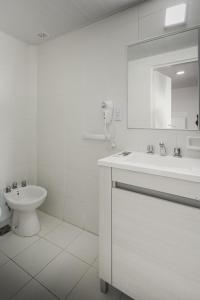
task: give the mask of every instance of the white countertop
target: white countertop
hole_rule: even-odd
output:
[[[128,170],[136,172],[144,173],[161,176],[168,177],[190,181],[195,182],[200,182],[200,159],[196,159],[188,158],[184,157],[180,158],[169,156],[162,156],[155,154],[148,154],[140,152],[130,152],[132,153],[124,157],[121,152],[110,156],[99,160],[98,161],[98,165],[101,166]]]

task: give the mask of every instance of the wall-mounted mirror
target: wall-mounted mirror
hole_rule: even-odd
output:
[[[200,108],[199,85],[199,46],[199,29],[194,29],[142,42],[128,46],[128,128],[174,129],[183,130],[199,130],[199,112]]]

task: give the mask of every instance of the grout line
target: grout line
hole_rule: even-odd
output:
[[[55,292],[53,292],[47,287],[36,278],[33,279],[44,288],[55,297],[56,297],[56,299],[60,300],[60,297],[55,294],[53,293]]]
[[[57,299],[59,299],[58,296],[57,296],[50,290],[38,280],[37,279],[36,277],[40,274],[39,273],[43,271],[48,265],[49,264],[58,256],[64,251],[60,251],[57,255],[48,262],[49,263],[45,265],[37,274],[33,275],[31,274],[15,261],[11,259],[12,262],[14,263],[24,272],[30,277],[31,277],[29,281],[16,292],[19,293],[25,286],[33,280],[37,281],[40,285],[47,289],[52,295],[56,296]],[[13,297],[18,294],[15,294],[11,297]]]
[[[77,282],[74,286],[66,295],[64,299],[67,300],[67,299],[72,293],[78,285],[83,278],[84,278],[91,268],[91,267],[90,265],[86,272],[84,272],[84,273]]]
[[[64,218],[62,222],[73,226],[82,230],[83,231],[90,233],[96,236],[100,236],[98,234],[88,230],[86,228],[82,227],[81,227],[70,222],[65,220]]]
[[[25,272],[34,279],[37,275],[38,277],[38,274],[44,270],[56,257],[60,255],[63,251],[64,250],[60,249],[59,253],[51,259],[50,260],[43,268],[42,266],[42,269],[34,275],[33,275],[28,271],[22,266],[17,262],[14,260],[12,260],[13,262]]]
[[[10,299],[11,299],[17,295],[25,286],[33,280],[36,280],[39,284],[45,288],[54,296],[58,299],[60,299],[46,287],[37,280],[36,277],[40,272],[46,268],[48,264],[49,264],[59,255],[63,252],[63,249],[60,248],[61,251],[44,266],[39,272],[35,275],[30,274],[30,273],[15,261],[14,258],[25,251],[25,250],[29,248],[33,245],[38,241],[42,239],[43,238],[38,238],[37,240],[27,247],[25,248],[21,251],[15,256],[13,258],[9,258],[9,261],[4,264],[4,265],[11,261],[12,262],[18,267],[25,273],[30,277],[30,280],[29,280],[13,295],[12,295]]]
[[[39,283],[49,291],[55,296],[56,296],[57,299],[61,299],[56,295],[48,288],[41,282],[40,282],[38,278],[37,280],[37,277],[50,263],[57,258],[60,254],[65,252],[65,251],[63,248],[62,251],[55,256],[40,272],[36,275],[35,276],[33,279],[37,281]],[[81,278],[72,289],[77,285],[82,278],[88,271],[91,267],[91,265],[90,265],[87,263],[86,263],[88,267],[86,271],[86,273],[85,271],[82,277],[81,275]],[[71,290],[70,290],[68,294],[67,295],[69,294]],[[79,260],[81,261],[80,258]]]
[[[24,272],[31,277],[32,280],[34,278],[32,274],[31,274],[26,270],[22,267],[24,266],[19,265],[19,263],[18,263],[12,259],[11,260],[12,262]]]
[[[84,232],[80,232],[76,237],[74,237],[72,241],[66,246],[65,246],[64,250],[65,250],[71,246],[71,244],[75,242],[83,233]]]
[[[44,237],[50,233],[52,232],[64,222],[60,220],[60,223],[56,225],[54,226],[56,227],[54,227],[48,231],[43,235],[40,236],[40,231],[38,234],[39,237]],[[42,220],[38,220],[40,221]],[[58,220],[59,220],[59,219],[58,218]],[[41,222],[41,223],[42,223],[43,222]]]
[[[49,264],[55,260],[58,256],[64,252],[62,249],[58,254],[49,261],[38,273],[33,276],[34,279],[36,279],[36,278]]]
[[[1,254],[7,258],[8,260],[2,263],[1,263],[0,268],[1,270],[1,266],[2,267],[10,261],[10,258],[6,256],[3,252],[2,253],[0,249],[0,254]]]
[[[42,237],[42,239],[46,241],[47,242],[48,242],[53,245],[57,247],[62,250],[63,250],[65,249],[56,243],[47,239],[46,237]]]
[[[80,229],[83,231],[90,233],[96,236],[100,236],[98,234],[86,229],[87,228],[81,227],[70,222],[64,219],[60,219],[54,216],[49,215],[49,214],[42,211],[42,213],[46,215],[47,216],[54,218],[60,221],[61,222],[57,225],[56,226],[54,229],[50,230],[47,234],[54,230],[56,228],[63,223],[66,224],[68,224]]]
[[[10,257],[9,261],[4,264],[4,265],[11,261],[31,278],[27,281],[16,293],[12,295],[10,299],[11,299],[17,295],[21,290],[33,280],[37,281],[39,284],[47,290],[54,296],[58,299],[61,299],[55,294],[47,287],[37,279],[37,276],[52,262],[62,253],[66,252],[70,255],[82,262],[86,264],[88,267],[87,269],[75,285],[69,292],[66,296],[67,298],[72,291],[78,284],[80,281],[92,267],[94,266],[84,261],[78,257],[70,253],[64,249],[60,249],[61,251],[46,264],[37,274],[33,275],[31,274],[15,261],[11,258]],[[94,260],[95,261],[97,258]]]
[[[23,286],[18,289],[16,293],[12,295],[9,299],[11,300],[12,299],[18,294],[19,294],[22,289],[32,281],[32,278],[29,278],[31,279],[27,281]]]
[[[26,286],[33,280],[34,280],[49,292],[57,299],[61,299],[58,296],[42,283],[37,279],[38,275],[51,263],[60,255],[63,253],[66,253],[77,259],[83,263],[87,265],[87,269],[76,283],[73,288],[69,291],[65,297],[66,300],[68,297],[77,286],[82,279],[89,271],[92,268],[96,270],[96,268],[94,265],[95,262],[98,258],[98,254],[97,257],[93,260],[92,264],[85,261],[79,257],[68,251],[67,248],[77,239],[84,233],[82,232],[87,232],[96,236],[98,236],[98,235],[89,231],[64,220],[61,220],[55,217],[53,217],[61,221],[56,226],[47,232],[44,236],[40,236],[38,232],[37,236],[37,240],[33,242],[18,253],[13,257],[11,258],[6,255],[6,252],[5,254],[1,248],[0,250],[8,259],[9,260],[2,265],[3,266],[7,264],[7,263],[12,262],[30,277],[30,281],[29,279],[14,295],[12,295],[10,299],[12,299]],[[31,274],[20,265],[14,260],[17,256],[21,254],[26,250],[42,239],[50,243],[55,246],[56,246],[60,249],[59,253],[48,262],[37,274],[33,275]],[[48,240],[46,237],[48,234],[56,230],[56,228],[60,226],[62,223],[71,225],[81,230],[77,236],[64,248],[63,248],[57,244],[52,241]],[[6,238],[6,239],[10,237],[16,233],[13,233]],[[43,212],[44,214],[49,215]],[[39,221],[42,223],[42,220]]]
[[[18,253],[14,256],[12,258],[7,255],[1,248],[1,251],[2,253],[6,255],[5,256],[9,258],[11,260],[12,260],[17,256],[23,252],[25,250],[29,248],[34,244],[41,239],[41,238],[37,236],[38,238],[36,241],[32,242],[32,243],[21,250],[20,251],[19,253]],[[27,237],[23,237],[19,236],[22,238],[26,238]]]
[[[83,259],[78,256],[77,256],[74,254],[70,252],[66,249],[64,249],[65,253],[66,251],[68,255],[69,254],[73,256],[74,258],[78,259],[82,262],[90,266],[90,267],[93,266],[93,265],[96,260],[98,256],[97,254],[97,256],[93,261],[92,263],[89,263]]]
[[[24,252],[24,251],[28,249],[41,239],[41,238],[37,236],[39,238],[37,240],[32,243],[28,246],[26,247],[16,255],[11,259],[17,258],[16,257],[20,254]],[[24,236],[24,238],[25,238],[25,237]]]
[[[51,240],[50,240],[45,236],[44,235],[43,239],[49,242],[63,250],[64,250],[70,246],[78,237],[80,237],[83,232],[82,233],[83,229],[79,234],[78,232],[78,235],[73,238],[69,243],[70,244],[64,245],[66,246],[61,246],[59,245],[55,242]],[[54,231],[53,229],[52,233]]]

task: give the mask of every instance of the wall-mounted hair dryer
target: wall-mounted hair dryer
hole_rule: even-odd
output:
[[[116,145],[112,136],[110,132],[110,127],[112,123],[113,120],[114,106],[112,101],[103,101],[101,106],[103,111],[104,124],[104,128],[105,138],[110,141],[111,141],[112,148],[116,147]]]
[[[114,106],[112,101],[103,101],[102,104],[102,108],[104,116],[105,125],[107,126],[111,124],[112,123],[113,115]]]
[[[108,141],[111,143],[111,147],[114,148],[116,147],[115,138],[114,126],[111,127],[113,119],[114,111],[114,106],[112,101],[103,101],[101,105],[102,113],[103,111],[104,127],[104,133],[102,134],[97,134],[85,132],[83,135],[84,139],[95,140]],[[112,130],[112,134],[111,132]]]

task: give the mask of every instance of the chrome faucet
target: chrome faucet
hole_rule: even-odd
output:
[[[18,185],[17,182],[13,182],[12,185],[12,189],[17,189]]]
[[[166,156],[167,154],[166,146],[165,146],[164,142],[161,141],[159,144],[160,148],[160,155],[162,156]]]
[[[27,181],[26,180],[22,180],[21,183],[21,187],[26,187],[27,185]]]
[[[181,148],[179,147],[175,147],[174,150],[173,156],[176,157],[177,157],[181,158],[182,156],[181,152]]]
[[[153,154],[154,153],[154,149],[153,145],[147,145],[147,149],[146,153],[149,154]]]
[[[10,193],[12,188],[10,187],[12,186],[6,186],[5,191],[6,193]]]

